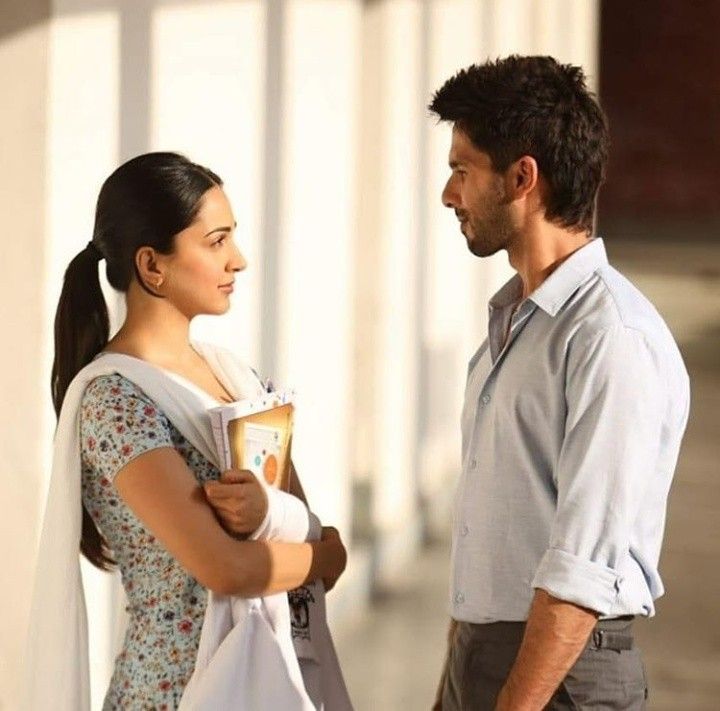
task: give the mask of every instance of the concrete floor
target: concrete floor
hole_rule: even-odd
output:
[[[691,376],[693,402],[689,425],[670,498],[665,541],[660,568],[667,594],[658,601],[656,618],[638,623],[637,636],[644,653],[650,686],[650,711],[713,711],[720,708],[720,478],[717,467],[720,462],[720,246],[698,242],[681,245],[640,240],[633,242],[606,241],[611,262],[627,276],[654,302],[678,340]],[[444,543],[426,550],[407,574],[403,586],[378,600],[371,611],[354,630],[336,641],[356,711],[413,711],[431,707],[445,650],[448,549]]]

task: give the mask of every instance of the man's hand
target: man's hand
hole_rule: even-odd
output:
[[[228,470],[222,473],[219,481],[205,482],[204,488],[207,499],[223,527],[232,535],[245,537],[257,529],[263,521],[267,512],[268,504],[267,495],[262,485],[250,470]]]
[[[509,676],[497,699],[495,711],[539,711],[544,708],[582,651],[598,618],[598,613],[554,597],[539,588],[535,593],[520,650]]]

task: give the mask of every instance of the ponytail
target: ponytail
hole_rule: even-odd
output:
[[[58,418],[68,388],[74,377],[106,346],[109,339],[109,318],[98,275],[98,261],[106,260],[106,277],[112,288],[127,294],[133,279],[150,294],[160,297],[147,287],[136,268],[135,256],[139,247],[148,246],[163,254],[173,253],[175,236],[194,222],[204,193],[223,182],[215,173],[177,153],[157,152],[138,156],[121,165],[105,180],[98,196],[92,240],[70,263],[66,271],[55,320],[55,352],[51,380],[52,401]],[[83,505],[81,552],[96,567],[105,570],[115,567],[110,548]]]
[[[54,410],[59,417],[66,392],[72,380],[107,344],[109,337],[109,318],[98,274],[98,263],[102,255],[91,241],[70,263],[65,273],[63,286],[55,318],[54,331],[55,352],[51,378],[51,388]],[[82,511],[82,530],[80,550],[91,563],[100,569],[109,570],[115,565],[109,547],[83,504]]]

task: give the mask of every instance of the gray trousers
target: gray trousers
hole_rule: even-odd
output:
[[[599,621],[584,650],[545,708],[551,711],[567,711],[590,709],[597,711],[640,711],[646,708],[647,686],[642,660],[638,649],[633,644],[631,618]],[[449,654],[442,699],[442,711],[493,711],[498,694],[508,676],[516,657],[523,637],[525,624],[521,622],[501,622],[489,624],[476,624],[459,622]]]

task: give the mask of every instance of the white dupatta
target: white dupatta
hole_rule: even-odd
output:
[[[105,353],[79,371],[66,392],[53,443],[53,463],[39,549],[26,652],[23,708],[27,711],[90,711],[87,617],[79,559],[81,531],[81,499],[80,406],[84,391],[94,378],[118,372],[138,386],[159,407],[178,430],[211,462],[220,468],[206,409],[218,405],[213,398],[185,378],[128,355]],[[319,603],[313,624],[315,632],[311,650],[299,661],[292,643],[288,598],[285,593],[253,600],[209,594],[196,668],[181,704],[182,710],[293,711],[344,711],[352,709],[324,616],[324,594],[320,582],[312,586]],[[227,350],[206,343],[192,343],[235,400],[256,396],[262,389],[253,371]],[[310,526],[309,512],[293,497],[280,491],[271,495],[268,516],[259,530],[262,537],[276,537],[286,540],[305,540]]]

